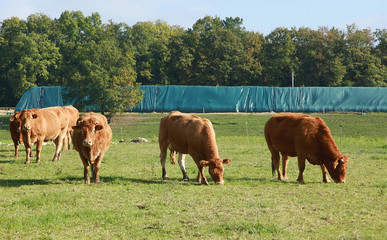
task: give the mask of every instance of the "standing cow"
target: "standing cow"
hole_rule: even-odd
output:
[[[41,152],[42,146],[45,141],[53,140],[56,146],[56,150],[52,161],[59,161],[61,154],[61,147],[62,147],[64,138],[66,137],[69,119],[68,113],[61,107],[47,107],[49,108],[24,110],[21,114],[22,124],[22,130],[23,140],[26,150],[26,164],[30,163],[31,146],[36,142],[36,162],[39,163],[41,159]]]
[[[165,165],[168,147],[172,152],[170,157],[174,157],[174,152],[180,153],[179,158],[179,164],[183,174],[183,179],[188,180],[187,174],[185,170],[184,161],[184,154],[189,154],[195,162],[199,170],[197,178],[198,182],[208,185],[207,179],[204,174],[204,167],[209,166],[209,173],[216,184],[224,184],[223,175],[223,164],[228,164],[231,160],[231,158],[223,159],[219,158],[218,149],[215,138],[215,133],[211,122],[207,119],[202,119],[191,114],[184,114],[177,111],[173,111],[167,116],[161,119],[159,131],[159,143],[161,154],[160,154],[162,169],[162,178],[167,179]]]
[[[23,142],[21,127],[22,121],[20,117],[21,113],[22,112],[17,112],[10,118],[10,122],[9,127],[12,140],[14,143],[14,147],[15,151],[14,156],[15,157],[17,158],[19,155],[18,153],[19,145],[20,144],[24,143]]]
[[[77,121],[77,125],[73,127],[74,130],[72,139],[73,139],[74,148],[77,150],[84,166],[84,179],[85,183],[90,184],[89,169],[89,163],[92,168],[93,178],[96,184],[100,182],[99,174],[100,164],[101,163],[105,153],[108,149],[111,143],[112,137],[112,131],[107,121],[106,117],[100,114],[91,112],[81,116]]]
[[[266,123],[264,131],[267,144],[272,156],[272,164],[273,172],[277,170],[279,180],[287,180],[286,171],[289,156],[292,157],[298,157],[299,175],[297,181],[304,184],[303,173],[305,166],[305,158],[313,165],[320,165],[323,173],[323,182],[329,182],[326,170],[327,168],[330,175],[335,182],[340,183],[345,182],[345,176],[349,159],[347,155],[341,154],[331,134],[329,129],[321,118],[303,114],[289,113],[280,113],[271,117]],[[282,156],[283,172],[281,175],[280,166],[280,159],[279,152]]]

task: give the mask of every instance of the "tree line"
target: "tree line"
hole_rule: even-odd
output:
[[[102,23],[101,17],[97,12],[85,17],[81,11],[65,11],[56,19],[52,19],[44,14],[32,14],[25,20],[14,17],[2,21],[0,29],[0,106],[14,106],[23,93],[31,86],[68,86],[65,97],[79,107],[94,104],[100,106],[102,111],[118,111],[137,104],[141,99],[140,84],[149,85],[200,85],[223,86],[291,86],[291,79],[293,74],[296,86],[346,86],[387,87],[387,29],[378,29],[373,32],[369,29],[360,29],[354,24],[347,26],[344,31],[336,28],[320,27],[316,30],[304,27],[298,28],[278,28],[265,36],[258,32],[248,31],[243,27],[243,18],[224,18],[207,16],[196,21],[191,28],[185,29],[179,26],[172,26],[160,20],[153,22],[139,22],[132,26],[122,23],[115,23],[111,20],[107,23]]]

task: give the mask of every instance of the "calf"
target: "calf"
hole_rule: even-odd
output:
[[[191,114],[184,114],[177,111],[173,111],[167,116],[161,119],[159,131],[159,145],[161,153],[160,155],[162,168],[162,178],[167,180],[165,165],[168,147],[171,151],[171,161],[174,162],[174,152],[180,153],[179,158],[179,164],[183,173],[183,179],[188,180],[188,177],[184,165],[184,154],[189,154],[195,162],[199,170],[197,180],[203,184],[208,184],[207,180],[204,174],[204,167],[209,166],[209,173],[216,184],[224,184],[223,173],[224,169],[222,164],[228,164],[232,158],[220,159],[218,153],[218,149],[215,138],[215,132],[211,123],[208,119],[202,119]]]
[[[100,114],[91,112],[81,116],[78,120],[76,126],[72,127],[74,130],[72,138],[74,147],[78,152],[84,166],[84,179],[85,183],[90,184],[89,169],[90,164],[92,168],[93,178],[96,184],[100,182],[99,174],[100,164],[101,163],[105,153],[108,149],[111,143],[112,137],[112,131],[107,121],[106,117]]]
[[[277,170],[279,180],[287,180],[286,171],[289,156],[292,157],[298,157],[299,175],[297,181],[304,184],[303,173],[305,166],[305,158],[312,164],[321,166],[323,174],[323,182],[329,182],[326,171],[327,169],[334,182],[341,183],[345,182],[345,176],[349,159],[347,155],[341,154],[333,138],[329,129],[321,118],[303,114],[289,113],[279,113],[270,118],[266,123],[264,131],[267,144],[272,156],[272,164],[273,172]],[[279,170],[280,164],[280,159],[279,152],[282,156],[283,173]]]

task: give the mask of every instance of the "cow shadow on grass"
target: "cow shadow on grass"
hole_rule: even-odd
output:
[[[316,184],[320,184],[324,182],[323,181],[313,180],[305,180],[305,183],[299,183],[295,178],[294,180],[290,179],[289,179],[285,181],[281,181],[276,178],[266,177],[268,178],[262,178],[244,177],[230,177],[232,178],[225,179],[226,185],[229,181],[229,183],[236,183],[240,182],[256,184],[263,185],[267,184],[274,185],[272,184],[293,185],[301,185]],[[330,184],[328,183],[323,183],[325,184]],[[332,179],[331,184],[333,181]]]
[[[26,186],[31,185],[29,186],[38,185],[42,185],[57,184],[50,180],[40,179],[0,179],[0,186],[3,187],[17,187]]]
[[[108,177],[100,176],[100,181],[102,181],[98,184],[110,183],[112,184],[116,183],[119,184],[127,182],[132,183],[154,184],[161,184],[163,180],[151,179],[129,178],[117,176],[110,176]],[[82,177],[78,177],[73,176],[69,177],[58,179],[60,181],[71,183],[79,183],[84,182],[84,178]],[[94,183],[92,179],[90,179],[92,184]]]

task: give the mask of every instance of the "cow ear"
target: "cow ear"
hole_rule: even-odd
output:
[[[227,164],[231,162],[232,160],[232,158],[226,158],[228,159],[223,159],[223,164]]]
[[[205,167],[209,166],[209,161],[203,160],[200,161],[200,165],[201,167]]]
[[[10,122],[11,122],[15,120],[15,117],[14,116],[10,118]]]
[[[96,125],[95,128],[96,131],[102,130],[103,128],[103,126],[101,125]]]

